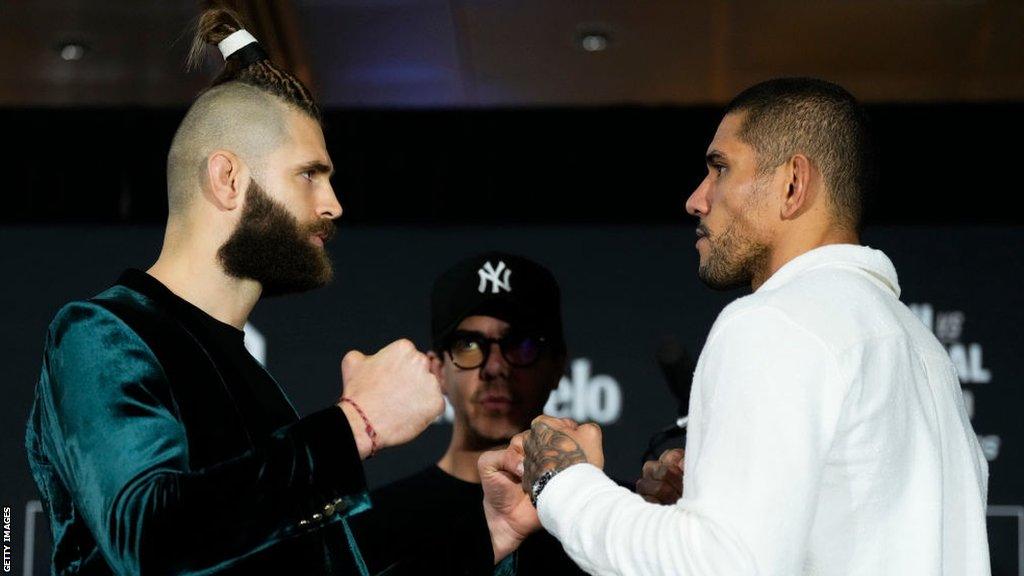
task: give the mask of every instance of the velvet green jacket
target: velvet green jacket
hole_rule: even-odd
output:
[[[53,539],[53,574],[364,574],[411,572],[482,574],[494,571],[484,518],[465,518],[457,552],[410,566],[396,564],[379,536],[386,519],[375,516],[368,498],[360,459],[346,417],[336,406],[293,420],[268,436],[255,435],[243,422],[222,374],[188,326],[176,318],[174,296],[150,276],[138,271],[127,271],[114,287],[87,301],[73,302],[60,310],[47,331],[42,369],[25,438],[29,463],[50,522]]]

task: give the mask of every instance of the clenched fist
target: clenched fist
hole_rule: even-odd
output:
[[[598,425],[591,423],[581,425],[568,418],[556,418],[542,415],[533,420],[531,430],[521,433],[514,438],[513,442],[521,438],[525,454],[522,484],[524,491],[531,491],[533,485],[541,475],[549,471],[556,473],[577,463],[589,463],[599,468],[603,468],[604,460],[601,429]]]
[[[422,432],[445,409],[439,383],[430,371],[427,356],[417,350],[412,341],[401,339],[388,345],[375,354],[367,356],[357,351],[351,351],[344,356],[341,366],[344,397],[351,399],[362,409],[376,433],[378,450],[410,441]],[[363,458],[370,454],[372,445],[362,417],[350,403],[339,401],[338,405],[342,408],[352,425],[358,448]]]
[[[661,504],[675,504],[682,495],[682,483],[684,452],[681,448],[665,450],[657,461],[647,461],[643,467],[642,478],[637,481],[636,492],[649,502]]]
[[[491,538],[495,564],[514,551],[529,534],[541,528],[540,521],[527,493],[521,488],[524,451],[523,444],[523,435],[516,435],[507,448],[485,452],[478,460],[478,470],[480,474],[484,495],[483,507]]]

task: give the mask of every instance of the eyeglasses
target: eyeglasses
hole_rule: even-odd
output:
[[[498,344],[503,358],[511,365],[517,367],[529,367],[538,361],[543,351],[547,346],[547,339],[543,337],[512,333],[507,334],[500,338],[488,338],[479,333],[464,331],[457,331],[449,338],[447,348],[454,364],[461,369],[473,369],[478,368],[486,363],[492,348],[492,344]]]

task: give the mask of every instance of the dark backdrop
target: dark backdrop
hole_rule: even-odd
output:
[[[392,225],[343,227],[331,248],[339,276],[333,285],[307,294],[263,301],[251,318],[265,345],[265,361],[304,415],[329,404],[339,394],[339,359],[348,348],[372,351],[398,337],[410,337],[422,347],[428,346],[428,291],[432,278],[454,260],[487,247],[527,254],[551,267],[562,285],[571,366],[551,407],[560,413],[604,423],[609,472],[623,479],[636,478],[648,437],[675,418],[675,407],[655,360],[655,349],[668,337],[697,353],[715,316],[727,302],[743,293],[714,293],[696,281],[692,228],[681,226],[531,226],[428,228]],[[1021,378],[1024,313],[1014,280],[1024,274],[1020,248],[1024,241],[1024,228],[885,227],[868,230],[864,241],[887,252],[899,270],[904,298],[947,345],[958,366],[991,467],[990,532],[998,574],[1016,574],[1019,569],[1020,522],[1024,520],[1024,479]],[[28,517],[42,521],[28,504],[37,497],[29,476],[22,446],[24,424],[38,370],[44,331],[55,310],[68,299],[88,297],[112,283],[123,266],[148,267],[160,248],[161,228],[154,226],[0,227],[1,308],[4,312],[0,336],[0,455],[0,503],[12,509],[15,564],[22,565]],[[373,486],[433,463],[446,446],[450,427],[441,421],[410,445],[387,452],[366,465]],[[45,565],[49,537],[44,523],[34,526],[36,566]]]
[[[349,223],[409,222],[428,225],[528,223],[672,224],[681,219],[683,201],[705,174],[704,154],[720,117],[718,108],[611,108],[438,110],[339,110],[326,113],[327,144],[338,171],[333,181]],[[165,216],[165,153],[184,110],[124,109],[0,109],[6,148],[0,158],[6,185],[0,223],[102,222],[162,223]],[[1024,131],[1024,103],[989,104],[877,105],[868,107],[878,145],[882,180],[868,216],[868,224],[1024,224],[1019,214],[1014,169],[1019,164],[1020,136]]]
[[[697,353],[716,314],[737,294],[715,294],[697,283],[691,223],[682,211],[683,200],[704,175],[703,154],[719,119],[716,108],[605,108],[437,110],[337,110],[326,113],[328,146],[339,171],[333,182],[346,212],[332,249],[339,274],[335,285],[309,294],[261,303],[252,317],[269,366],[304,414],[326,405],[338,394],[340,357],[349,347],[371,351],[402,335],[427,346],[427,292],[432,276],[462,255],[502,247],[548,263],[563,286],[571,366],[550,407],[558,413],[605,424],[609,471],[624,479],[635,477],[648,436],[675,418],[675,408],[654,358],[656,348],[668,338]],[[991,464],[990,535],[996,575],[1024,574],[1024,499],[1021,334],[1024,221],[1017,212],[1019,147],[1013,144],[1024,127],[1024,103],[869,106],[880,151],[881,183],[868,213],[867,242],[888,252],[899,270],[904,297],[947,346],[960,371],[975,426]],[[19,572],[29,549],[38,574],[45,571],[49,532],[37,513],[22,446],[23,431],[47,323],[62,302],[94,294],[112,283],[123,266],[148,266],[156,256],[166,213],[164,164],[167,147],[184,109],[0,109],[0,122],[7,145],[0,158],[5,183],[0,224],[0,508],[11,508],[11,570]],[[441,421],[413,443],[368,462],[367,477],[376,485],[432,462],[442,451],[451,428]]]

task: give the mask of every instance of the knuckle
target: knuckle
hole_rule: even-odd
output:
[[[361,354],[357,351],[351,350],[343,356],[341,365],[343,370],[348,369],[355,366],[359,362]]]
[[[657,464],[653,461],[649,461],[643,464],[642,473],[644,477],[649,477],[653,473],[654,469]]]

